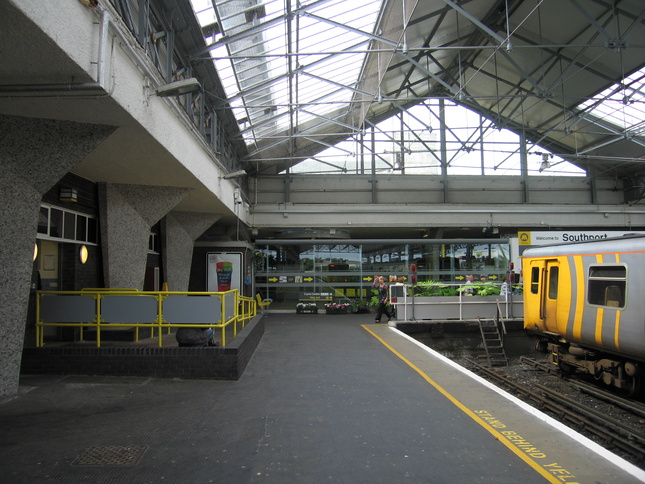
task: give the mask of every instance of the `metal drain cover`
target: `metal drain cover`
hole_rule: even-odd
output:
[[[84,452],[72,462],[72,465],[83,466],[131,466],[135,465],[143,453],[148,448],[145,446],[116,446],[92,446]]]

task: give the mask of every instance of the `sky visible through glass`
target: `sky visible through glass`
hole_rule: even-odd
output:
[[[353,92],[350,87],[356,84],[368,45],[369,37],[378,18],[381,0],[359,0],[348,2],[340,0],[292,2],[296,15],[285,15],[285,0],[190,0],[203,31],[208,31],[208,26],[217,25],[220,32],[204,38],[213,47],[210,52],[229,101],[249,149],[253,149],[259,139],[287,137],[293,127],[323,119],[351,101]],[[446,100],[444,108],[446,122],[448,174],[495,175],[517,175],[521,173],[519,136],[509,130],[496,128],[494,123],[465,108]],[[439,105],[437,100],[429,99],[401,115],[385,120],[373,128],[376,173],[404,174],[440,174]],[[645,128],[644,101],[645,71],[640,71],[578,106],[592,119],[612,126],[627,136],[642,134]],[[371,166],[371,127],[290,168],[292,173],[359,173]],[[537,146],[528,146],[528,171],[530,175],[552,175],[585,176],[584,171]]]

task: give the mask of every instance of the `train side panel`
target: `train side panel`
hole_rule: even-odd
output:
[[[543,334],[585,347],[626,356],[645,361],[645,238],[639,237],[600,243],[574,244],[530,249],[525,251],[523,265],[525,285],[524,296],[525,329]]]
[[[624,298],[624,308],[618,311],[616,315],[617,340],[616,349],[619,353],[631,355],[645,362],[645,251],[617,254],[618,260],[626,269],[626,280]]]

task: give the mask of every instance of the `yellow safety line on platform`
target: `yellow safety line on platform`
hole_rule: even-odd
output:
[[[402,355],[375,333],[366,325],[361,326],[371,334],[393,353],[418,373],[429,383],[456,406],[477,423],[489,432],[509,449],[550,482],[554,484],[562,484],[562,482],[549,473],[527,455],[519,449],[503,435],[491,427],[467,407],[458,400],[432,379],[428,375]]]

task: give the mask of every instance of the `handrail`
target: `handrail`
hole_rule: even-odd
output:
[[[44,328],[49,327],[78,327],[80,331],[80,340],[83,341],[83,330],[89,328],[96,329],[96,346],[101,347],[101,329],[120,327],[135,328],[135,341],[139,342],[139,328],[150,328],[152,337],[157,329],[158,346],[163,347],[163,330],[170,334],[172,328],[181,327],[221,329],[221,346],[226,346],[226,329],[233,324],[233,338],[237,337],[238,323],[244,328],[246,323],[257,315],[258,308],[255,299],[240,295],[237,289],[221,292],[140,291],[126,288],[87,288],[80,291],[37,291],[36,306],[36,346],[40,347],[44,346]]]
[[[505,321],[500,305],[500,301],[498,300],[496,301],[497,307],[497,318],[501,323],[503,334],[506,335],[507,331]],[[508,315],[508,311],[507,309],[507,313]]]

